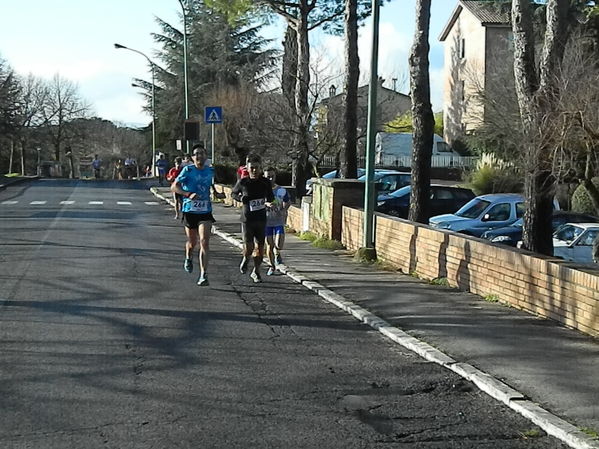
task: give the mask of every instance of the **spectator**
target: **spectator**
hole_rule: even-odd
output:
[[[95,154],[92,162],[92,166],[94,170],[94,176],[96,179],[100,179],[101,175],[101,167],[102,163],[101,159],[98,158],[98,154]]]
[[[162,186],[164,181],[168,166],[168,162],[165,157],[163,153],[160,153],[159,159],[157,160],[155,165],[156,165],[158,171],[159,185]]]

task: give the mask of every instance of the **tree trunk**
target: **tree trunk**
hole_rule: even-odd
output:
[[[416,8],[416,26],[414,42],[409,59],[410,65],[410,76],[412,97],[413,139],[411,189],[409,219],[417,222],[426,223],[429,217],[430,203],[430,190],[431,164],[434,128],[434,118],[430,98],[429,61],[429,33],[431,0],[418,0]]]
[[[298,61],[298,45],[297,34],[292,26],[288,25],[287,27],[283,44],[284,51],[282,65],[282,91],[284,96],[288,101],[290,105],[293,109],[295,101],[295,86],[297,81]]]
[[[296,28],[298,44],[298,75],[296,84],[295,99],[295,107],[298,120],[298,129],[295,185],[297,197],[300,198],[305,195],[305,181],[309,178],[308,167],[309,141],[309,121],[310,115],[308,103],[308,97],[310,81],[310,56],[308,32],[308,22],[309,6],[307,0],[301,0],[298,17],[296,23]]]
[[[357,178],[357,122],[359,67],[358,38],[357,0],[346,0],[345,11],[345,47],[346,65],[345,70],[346,74],[345,87],[344,132],[344,160],[342,174],[344,178]]]
[[[535,68],[532,8],[529,0],[512,0],[512,26],[514,37],[514,70],[518,102],[524,137],[522,144],[524,154],[526,211],[524,215],[523,234],[523,245],[526,249],[546,255],[553,255],[551,218],[555,179],[551,172],[550,149],[551,142],[542,141],[543,126],[551,126],[551,114],[555,114],[554,93],[559,87],[554,84],[554,73],[562,61],[567,37],[566,15],[568,8],[568,0],[550,0],[547,4],[547,25],[539,73],[539,77]]]

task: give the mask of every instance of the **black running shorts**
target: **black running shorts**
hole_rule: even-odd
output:
[[[212,225],[215,221],[214,217],[213,217],[212,213],[197,214],[195,213],[183,212],[183,220],[185,227],[192,229],[198,229],[201,224],[208,224]]]
[[[265,237],[266,221],[256,221],[242,222],[242,231],[244,242],[249,243],[253,242],[255,240],[260,245],[264,245],[265,241]]]

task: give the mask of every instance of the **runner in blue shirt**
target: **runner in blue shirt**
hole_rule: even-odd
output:
[[[202,144],[196,144],[193,148],[192,156],[195,164],[184,167],[171,186],[173,192],[182,195],[183,199],[182,210],[187,240],[185,247],[185,256],[184,269],[190,274],[193,270],[193,252],[199,240],[200,245],[199,252],[199,261],[200,273],[197,284],[201,286],[209,285],[207,274],[208,261],[209,241],[212,225],[215,220],[212,214],[212,206],[210,196],[211,189],[215,192],[215,196],[221,197],[214,188],[214,168],[204,165],[208,155]]]

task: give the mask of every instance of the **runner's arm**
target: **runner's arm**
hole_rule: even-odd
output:
[[[243,187],[241,183],[241,179],[240,179],[233,188],[231,195],[232,199],[233,199],[239,202],[243,202],[244,196],[243,191]]]

